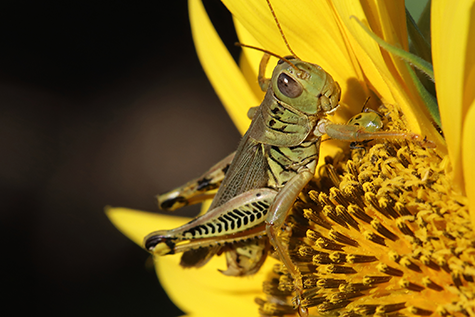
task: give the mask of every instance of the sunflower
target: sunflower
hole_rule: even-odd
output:
[[[475,92],[475,48],[473,20],[473,1],[433,1],[430,8],[432,57],[437,100],[443,136],[427,100],[405,59],[392,53],[391,49],[409,51],[404,1],[290,1],[273,0],[272,6],[287,40],[300,59],[321,65],[338,82],[343,90],[342,105],[331,121],[344,122],[360,111],[365,99],[371,95],[373,105],[386,104],[382,110],[390,130],[406,129],[425,136],[436,144],[436,149],[425,149],[416,144],[400,142],[379,143],[348,152],[348,144],[325,142],[321,148],[321,167],[315,181],[306,188],[288,220],[293,235],[286,237],[292,259],[303,274],[306,292],[302,301],[312,314],[339,312],[348,317],[397,313],[408,315],[474,315],[474,280],[475,270],[473,224],[475,217],[475,173],[470,163],[475,161]],[[226,277],[216,271],[224,265],[217,256],[199,270],[183,270],[179,265],[179,256],[166,256],[155,261],[158,276],[171,299],[186,313],[196,315],[256,315],[258,306],[262,315],[294,314],[291,304],[293,283],[283,266],[270,257],[256,275],[247,279]],[[257,72],[262,53],[244,49],[238,67],[218,37],[200,1],[189,0],[190,17],[196,48],[202,64],[212,84],[238,129],[243,133],[249,124],[246,114],[250,106],[258,105],[264,96],[257,86]],[[240,42],[261,47],[282,56],[290,54],[266,2],[245,0],[222,0],[233,16]],[[118,208],[109,208],[107,214],[118,229],[141,246],[144,235],[159,228],[174,228],[189,220]],[[377,43],[376,36],[388,45]]]

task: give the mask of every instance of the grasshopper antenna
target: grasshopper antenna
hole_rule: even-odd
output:
[[[279,55],[275,53],[269,51],[262,48],[257,47],[237,42],[236,41],[235,45],[238,46],[252,49],[263,52],[267,54],[275,57],[282,60],[290,65],[296,70],[300,72],[301,70],[294,64],[286,58]]]
[[[281,35],[281,36],[283,39],[286,46],[293,56],[294,56],[300,59],[292,49],[290,46],[289,42],[288,42],[286,37],[278,20],[274,10],[270,2],[270,0],[266,0],[267,3],[274,19]]]

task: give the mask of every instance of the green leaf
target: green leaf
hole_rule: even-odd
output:
[[[406,66],[416,87],[428,110],[435,124],[437,124],[439,128],[442,128],[441,123],[439,110],[437,101],[435,97],[430,93],[426,89],[419,79],[415,72],[409,64],[410,63],[406,63]]]
[[[357,22],[366,32],[369,35],[384,49],[389,52],[401,58],[426,74],[434,82],[434,77],[433,68],[431,64],[420,57],[405,51],[402,49],[392,45],[386,42],[379,37],[374,33],[356,17],[352,16]]]

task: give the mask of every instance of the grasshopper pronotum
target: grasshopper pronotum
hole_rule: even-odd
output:
[[[303,287],[300,273],[291,260],[284,242],[278,237],[287,215],[298,195],[315,174],[322,136],[326,134],[333,139],[352,141],[393,138],[420,140],[420,135],[403,132],[375,132],[367,128],[366,119],[345,125],[331,123],[326,117],[338,108],[341,93],[339,85],[320,66],[300,60],[295,56],[281,57],[270,78],[265,78],[265,70],[270,56],[266,51],[260,64],[258,80],[262,90],[267,92],[259,107],[250,108],[248,115],[253,121],[241,141],[236,152],[228,156],[201,176],[170,192],[159,196],[160,209],[172,210],[213,197],[208,191],[219,188],[207,213],[178,228],[151,232],[144,240],[145,248],[155,255],[163,255],[183,252],[181,265],[185,267],[201,267],[213,256],[225,252],[229,266],[225,274],[239,276],[252,274],[258,271],[265,259],[270,248],[273,247],[295,282],[296,301],[301,315],[306,315],[306,308],[298,304]],[[280,28],[274,13],[271,9],[277,24]]]

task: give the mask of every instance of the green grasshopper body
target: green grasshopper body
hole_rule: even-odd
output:
[[[270,56],[265,53],[259,72],[259,82],[266,94],[260,106],[251,109],[248,114],[252,119],[251,125],[239,144],[237,151],[220,162],[200,177],[168,193],[159,196],[159,204],[162,209],[173,210],[188,204],[196,203],[213,196],[209,191],[219,187],[207,213],[178,228],[151,232],[144,240],[145,248],[155,255],[163,255],[183,252],[181,265],[185,267],[200,267],[216,254],[226,253],[228,268],[223,274],[241,276],[256,273],[264,261],[271,246],[276,250],[281,260],[295,281],[297,300],[302,293],[303,287],[299,271],[292,263],[286,247],[278,236],[288,213],[298,195],[314,175],[318,160],[321,137],[326,134],[335,139],[357,142],[370,139],[397,138],[419,140],[419,135],[402,132],[378,132],[379,128],[372,126],[380,124],[375,116],[368,115],[357,118],[346,125],[333,124],[325,117],[339,107],[340,87],[320,66],[302,61],[294,57],[280,60],[270,79],[264,78],[264,71]],[[305,316],[305,309],[301,307],[300,313]]]
[[[209,180],[221,180],[225,169],[226,174],[207,213],[183,226],[172,230],[153,232],[144,239],[146,248],[156,254],[161,255],[185,251],[182,261],[182,266],[200,266],[204,264],[225,245],[265,235],[272,231],[271,235],[276,236],[275,231],[268,228],[281,226],[289,209],[300,191],[314,175],[318,157],[321,135],[314,134],[317,123],[327,114],[337,108],[340,95],[340,88],[326,72],[319,66],[293,59],[292,64],[282,61],[275,68],[272,78],[259,80],[267,91],[264,101],[258,108],[254,108],[252,122],[247,132],[242,139],[235,155],[230,156],[206,173],[204,177],[191,182],[181,188],[166,195],[159,206],[166,209],[176,209],[189,201],[182,195],[197,196],[198,192],[203,194],[202,198],[208,197],[205,193],[218,185]],[[268,55],[261,64],[267,64]]]

